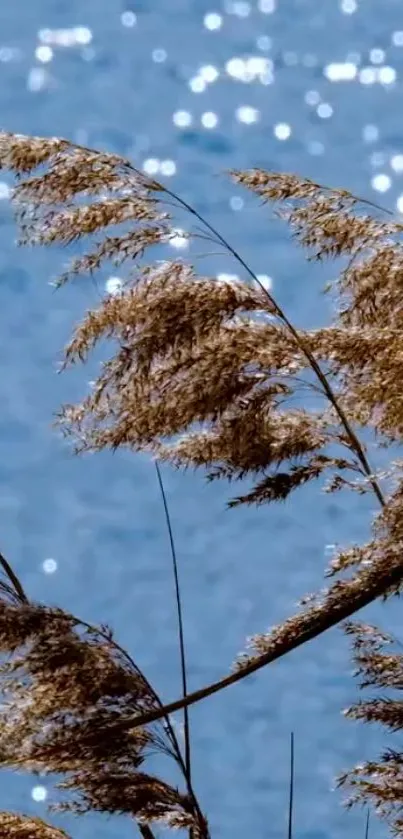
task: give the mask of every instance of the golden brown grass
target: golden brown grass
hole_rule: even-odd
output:
[[[365,722],[381,724],[392,732],[401,732],[403,725],[403,704],[399,694],[403,689],[403,663],[402,644],[391,636],[372,626],[350,622],[344,627],[353,640],[353,656],[357,667],[356,672],[362,689],[373,688],[379,689],[376,695],[365,701],[361,701],[345,711],[347,717]],[[347,802],[348,806],[359,804],[372,805],[377,813],[389,823],[393,835],[399,837],[403,832],[403,753],[399,748],[385,750],[378,760],[369,761],[340,776],[338,785],[349,787],[351,794]],[[383,689],[388,689],[389,696],[382,695]]]
[[[57,786],[73,793],[68,800],[56,805],[56,809],[83,813],[90,810],[124,814],[137,820],[140,826],[162,821],[172,827],[190,827],[194,836],[208,836],[208,831],[189,781],[175,732],[169,718],[127,734],[117,723],[148,710],[162,707],[160,700],[133,660],[117,643],[108,627],[93,627],[62,611],[22,600],[16,595],[12,598],[4,593],[1,601],[0,624],[0,650],[3,662],[0,668],[2,703],[0,710],[0,757],[2,766],[36,772],[61,774],[66,777]],[[184,792],[145,772],[143,767],[148,755],[157,753],[166,755],[176,762],[185,784]],[[4,825],[10,818],[10,837],[30,836],[25,821],[3,814]],[[38,826],[35,836],[51,839],[51,832],[41,834]]]
[[[386,597],[401,591],[403,575],[403,481],[401,461],[392,459],[388,470],[378,473],[371,463],[360,432],[371,432],[374,444],[386,448],[403,442],[403,397],[401,389],[403,256],[400,223],[379,217],[379,209],[341,189],[329,189],[297,176],[254,170],[230,173],[232,178],[266,202],[277,203],[297,242],[308,250],[310,259],[344,258],[345,266],[327,290],[335,299],[335,316],[329,327],[309,330],[297,328],[237,251],[192,207],[166,187],[140,173],[128,160],[56,139],[32,138],[3,133],[0,137],[0,166],[16,173],[14,203],[23,244],[68,244],[90,235],[91,248],[62,271],[58,285],[114,263],[128,272],[120,293],[103,296],[98,307],[87,312],[64,352],[64,367],[86,361],[98,343],[106,343],[111,352],[91,390],[78,405],[63,405],[56,422],[80,452],[125,446],[181,468],[202,467],[209,479],[249,479],[250,489],[231,498],[230,506],[284,501],[301,486],[318,478],[328,492],[346,491],[373,494],[379,508],[368,543],[342,548],[333,559],[327,575],[345,574],[317,596],[303,598],[301,611],[267,634],[256,635],[229,675],[188,695],[185,680],[181,699],[164,706],[135,664],[104,629],[90,627],[65,613],[29,603],[12,569],[4,559],[3,616],[0,621],[3,652],[13,655],[1,673],[2,689],[8,696],[0,736],[2,764],[64,773],[63,786],[76,794],[71,807],[128,813],[149,839],[152,822],[162,820],[172,827],[187,827],[193,837],[209,834],[191,783],[188,738],[186,759],[182,757],[168,714],[225,688],[355,614],[378,597]],[[163,247],[175,233],[175,211],[186,210],[206,231],[195,234],[230,253],[244,273],[242,281],[224,282],[201,274],[186,261],[148,261],[150,249]],[[389,800],[383,782],[364,779],[374,773],[371,764],[345,777],[365,800],[373,800],[398,835],[402,835],[400,755],[373,765],[387,779]],[[183,775],[184,792],[139,770],[153,748],[171,755]],[[375,677],[376,641],[347,625],[356,638],[355,657]],[[390,725],[400,719],[398,707],[369,703],[350,713]],[[27,837],[23,822],[17,820],[6,836]],[[396,656],[393,665],[382,658],[382,678],[402,665]],[[53,833],[33,833],[34,838],[48,839]]]
[[[6,839],[70,839],[64,831],[51,826],[45,823],[42,819],[4,812],[0,812],[0,823],[1,835]]]

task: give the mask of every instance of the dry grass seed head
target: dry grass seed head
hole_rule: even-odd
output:
[[[262,310],[271,315],[273,307],[262,291],[197,279],[192,271],[176,263],[144,271],[134,288],[126,289],[116,301],[87,317],[67,349],[66,358],[71,361],[75,354],[84,358],[101,337],[118,337],[121,349],[106,367],[92,394],[78,407],[67,406],[62,415],[65,428],[78,427],[81,448],[126,445],[159,447],[162,438],[186,433],[194,423],[215,422],[233,409],[238,415],[240,402],[273,385],[264,369],[262,333],[245,326],[244,315]],[[22,180],[14,197],[23,210],[22,224],[36,242],[69,241],[78,235],[86,235],[128,219],[140,226],[121,237],[104,237],[93,252],[75,261],[60,281],[80,272],[96,270],[106,258],[120,259],[141,257],[148,246],[165,241],[170,232],[167,217],[160,214],[155,194],[164,195],[164,187],[149,180],[118,155],[106,155],[61,141],[59,145],[34,138],[31,153],[28,139],[6,137],[3,144],[11,150],[3,159],[24,175],[23,157],[26,153],[30,173],[34,160],[48,164],[47,172]],[[356,200],[344,190],[327,190],[307,179],[254,170],[232,173],[233,178],[267,199],[303,202],[289,213],[289,220],[306,244],[313,244],[314,234],[326,249],[347,235],[341,230],[347,224],[349,238],[362,244],[389,235],[390,229],[366,219],[346,217]],[[284,377],[308,366],[294,339],[277,324],[276,340],[282,353],[285,342],[290,365],[270,372],[270,376]],[[319,472],[313,463],[295,464],[285,478],[277,478],[279,497]],[[84,208],[69,204],[80,195],[101,196],[99,201]],[[245,438],[251,429],[246,411],[241,437]],[[185,460],[197,455],[191,438]],[[249,349],[254,337],[257,341],[254,358]],[[271,496],[269,475],[265,495]],[[267,408],[274,410],[271,393]],[[273,354],[273,340],[265,355]],[[306,419],[301,414],[301,431]],[[64,211],[56,208],[68,204]],[[267,326],[265,340],[270,339]]]
[[[298,176],[254,171],[232,173],[233,178],[267,201],[290,201],[284,213],[297,239],[319,258],[347,255],[353,257],[336,285],[342,305],[333,328],[289,336],[279,323],[257,324],[251,316],[259,310],[273,314],[271,301],[245,286],[231,287],[196,278],[192,271],[177,263],[144,271],[120,297],[105,302],[97,312],[89,313],[66,350],[66,362],[85,358],[99,340],[117,338],[120,349],[105,366],[92,394],[80,405],[63,409],[61,420],[68,431],[78,433],[83,449],[127,444],[135,448],[149,447],[179,465],[204,465],[215,475],[238,477],[275,467],[275,474],[264,474],[250,494],[235,500],[247,502],[285,498],[290,491],[330,466],[341,470],[352,466],[346,460],[328,457],[322,450],[330,441],[344,442],[334,429],[335,414],[287,410],[286,400],[295,393],[294,374],[306,371],[307,357],[301,350],[300,338],[327,364],[339,398],[355,423],[372,422],[378,432],[397,440],[403,428],[403,413],[397,384],[400,380],[400,245],[394,241],[403,228],[355,213],[357,200],[344,190],[329,190]],[[77,261],[65,276],[98,268],[105,258],[135,257],[149,245],[165,240],[170,230],[155,203],[155,192],[165,192],[116,156],[101,154],[66,143],[1,135],[0,163],[22,175],[47,162],[48,172],[20,183],[15,193],[23,229],[38,242],[65,241],[126,220],[149,224],[124,237],[106,237],[92,253]],[[400,568],[402,546],[402,507],[400,487],[387,504],[375,528],[375,538],[362,547],[342,552],[335,558],[331,572],[358,568],[355,578],[336,583],[299,616],[293,617],[269,634],[254,638],[252,659],[309,631],[330,611],[345,610],[347,600],[357,604],[373,584],[374,573],[388,578],[390,568]],[[125,774],[117,757],[111,773],[118,783],[100,787],[90,769],[74,766],[75,775],[66,784],[81,786],[84,806],[101,807],[100,792],[113,813],[131,807],[121,790],[128,788],[138,817],[157,818],[161,807],[166,819],[186,823],[186,805],[173,790],[146,776]],[[394,754],[380,764],[366,765],[367,778],[349,775],[360,796],[372,797],[387,817],[401,799],[401,756]],[[379,680],[397,679],[397,659],[380,659],[379,650],[364,651],[360,646],[360,666]],[[388,702],[360,704],[360,715],[396,727],[399,709]],[[98,196],[101,200],[83,209],[71,202],[82,195]],[[86,747],[89,762],[98,760],[90,725]],[[61,733],[54,750],[63,748],[63,767],[73,760]],[[385,308],[384,328],[379,330],[379,304]],[[402,823],[395,814],[391,827],[398,832]],[[95,718],[104,725],[110,707]],[[14,712],[24,721],[24,702]],[[276,468],[286,460],[289,471],[281,473]],[[80,708],[80,685],[72,691]],[[14,685],[19,701],[25,693]],[[136,743],[140,760],[144,744]],[[181,441],[168,441],[180,433]]]
[[[0,669],[0,689],[2,695],[0,737],[0,761],[2,765],[30,771],[64,774],[67,778],[57,786],[74,792],[76,796],[60,807],[79,811],[94,808],[107,812],[120,812],[148,820],[171,815],[173,807],[185,814],[189,822],[194,818],[194,809],[178,790],[139,770],[148,754],[155,751],[172,756],[172,747],[163,725],[159,722],[148,728],[138,728],[129,734],[120,727],[121,723],[144,711],[159,707],[155,695],[140,673],[102,632],[81,628],[76,619],[59,610],[33,604],[12,604],[3,599],[0,614],[0,648],[3,658]]]
[[[347,788],[351,793],[346,803],[348,807],[357,804],[373,805],[378,813],[388,822],[393,835],[403,836],[403,752],[389,750],[380,755],[378,761],[369,761],[356,767],[340,776],[339,785]],[[403,655],[400,650],[384,648],[396,646],[395,639],[372,626],[349,622],[345,627],[347,633],[352,638],[353,658],[357,667],[356,674],[359,678],[360,689],[365,689],[369,687],[383,689],[387,688],[397,691],[403,690]],[[360,701],[346,710],[345,715],[353,719],[381,724],[392,731],[401,731],[403,727],[403,704],[394,692],[391,697],[374,697],[366,701]]]
[[[40,818],[7,812],[0,812],[0,836],[4,839],[70,839],[64,830],[49,825]]]
[[[306,360],[281,324],[244,320],[242,315],[261,310],[265,303],[262,293],[240,283],[216,283],[213,279],[196,277],[191,268],[180,263],[167,263],[157,269],[146,269],[134,285],[123,294],[103,301],[98,310],[89,312],[66,350],[66,363],[85,359],[97,343],[105,337],[117,339],[122,347],[105,368],[91,395],[78,407],[66,406],[60,418],[66,432],[75,434],[85,448],[127,445],[137,448],[151,447],[159,456],[181,466],[206,466],[216,476],[241,477],[317,451],[332,440],[332,428],[321,416],[301,410],[280,410],[280,405],[294,392],[290,372],[305,368]],[[290,473],[288,491],[315,477],[327,466],[342,466],[340,461],[323,458]],[[278,493],[272,490],[272,499],[286,496],[277,479]],[[165,440],[181,434],[181,440],[172,444]],[[195,423],[205,425],[199,433],[191,429]],[[270,496],[266,486],[266,501]]]
[[[335,284],[340,302],[338,317],[339,322],[346,327],[377,327],[398,326],[402,318],[403,262],[403,249],[399,240],[371,248],[361,259],[352,261],[341,273]]]
[[[30,173],[34,169],[45,163],[53,158],[59,153],[69,148],[71,144],[67,141],[59,138],[54,138],[32,137],[19,134],[14,134],[7,132],[0,132],[0,169],[8,169],[16,173],[17,176]]]
[[[77,274],[96,271],[108,259],[119,265],[126,259],[140,259],[148,247],[167,241],[172,232],[168,213],[161,211],[156,195],[160,186],[137,170],[118,155],[104,154],[72,144],[67,141],[14,136],[2,133],[0,137],[0,165],[4,168],[11,168],[21,179],[12,195],[21,233],[20,242],[24,244],[70,244],[79,238],[105,231],[111,225],[132,225],[131,230],[120,235],[105,237],[97,243],[93,251],[74,261],[58,280],[59,286]],[[35,169],[43,166],[48,167],[35,176],[25,177]]]
[[[257,168],[248,170],[230,170],[229,174],[234,181],[248,189],[267,201],[277,202],[288,200],[315,199],[324,193],[324,188],[311,180],[294,174],[273,172]],[[333,196],[338,200],[349,195],[350,201],[355,199],[344,191],[327,190],[326,193]]]

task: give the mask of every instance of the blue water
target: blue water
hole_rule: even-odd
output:
[[[0,107],[2,127],[11,131],[68,137],[79,142],[124,153],[175,188],[233,240],[257,271],[271,277],[275,294],[298,325],[315,325],[327,319],[327,303],[319,293],[322,281],[334,276],[334,267],[312,268],[289,242],[287,231],[266,211],[255,211],[249,201],[240,209],[243,193],[219,173],[231,167],[262,166],[301,173],[328,184],[341,185],[396,209],[403,209],[403,146],[402,127],[403,17],[401,0],[368,0],[325,3],[318,0],[242,0],[225,5],[221,0],[129,0],[17,0],[0,4]],[[66,259],[62,253],[18,250],[7,199],[0,202],[0,547],[19,573],[30,596],[66,607],[88,620],[109,622],[167,701],[179,694],[176,624],[168,543],[154,468],[147,458],[120,453],[74,458],[51,427],[52,415],[60,403],[84,394],[92,370],[56,376],[57,362],[74,323],[97,298],[89,280],[54,294],[49,283]],[[340,630],[335,630],[268,669],[197,706],[192,711],[194,781],[215,838],[284,837],[290,730],[296,731],[297,835],[306,839],[364,835],[364,813],[346,814],[332,785],[336,773],[375,754],[386,742],[379,732],[344,720],[340,711],[356,697],[347,646]],[[365,538],[372,506],[350,496],[320,496],[313,487],[282,507],[226,511],[227,485],[206,486],[202,476],[163,471],[180,559],[191,689],[226,674],[248,635],[264,630],[290,614],[303,594],[321,587],[329,544]],[[48,781],[2,773],[0,807],[44,815],[55,795]],[[54,818],[77,839],[125,839],[133,834],[133,825],[119,817]],[[398,631],[402,624],[399,604],[369,608],[366,616]],[[209,260],[208,271],[234,273],[238,268],[219,255]],[[373,820],[371,836],[384,837],[387,828]],[[38,801],[38,784],[45,788],[46,800]],[[4,177],[0,195],[8,193]]]

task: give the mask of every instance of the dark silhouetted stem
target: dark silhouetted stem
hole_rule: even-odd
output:
[[[365,839],[369,839],[369,828],[370,816],[370,812],[368,808],[366,819],[365,834]]]
[[[157,461],[155,465],[159,486],[162,498],[170,545],[174,578],[177,613],[181,672],[183,698],[188,695],[187,684],[186,653],[185,648],[182,606],[180,590],[178,566],[175,543],[173,535],[172,525],[164,486],[160,468]],[[184,710],[185,765],[189,782],[191,784],[191,764],[189,711],[186,705]]]
[[[2,566],[5,573],[11,582],[20,600],[24,602],[28,603],[28,599],[25,593],[21,583],[17,576],[4,556],[0,552],[0,565]]]
[[[288,824],[287,839],[292,839],[293,835],[293,818],[294,796],[294,734],[295,733],[291,732],[290,747],[290,776],[289,797],[288,820]]]

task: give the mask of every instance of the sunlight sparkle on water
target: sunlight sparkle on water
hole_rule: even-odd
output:
[[[392,184],[392,180],[391,180],[390,176],[384,173],[378,173],[372,177],[371,184],[372,188],[376,191],[383,193],[389,190]]]
[[[54,29],[46,28],[39,30],[38,35],[39,40],[44,44],[57,46],[67,48],[67,47],[88,45],[92,40],[92,32],[87,26],[78,26],[76,27],[61,29]]]
[[[167,177],[171,177],[176,174],[177,167],[174,161],[170,159],[160,161],[160,171],[163,176]]]
[[[348,14],[348,15],[352,14],[357,11],[358,6],[356,0],[341,0],[340,7],[341,12],[344,14]]]
[[[201,122],[204,128],[211,129],[215,128],[218,123],[218,115],[213,112],[204,112],[201,117]]]
[[[47,63],[51,61],[53,57],[53,50],[50,46],[46,45],[41,45],[36,48],[35,53],[35,58],[42,63]]]
[[[403,173],[403,154],[396,154],[391,157],[390,162],[391,167],[395,172],[400,174]]]
[[[248,80],[252,81],[255,79],[262,81],[266,80],[269,76],[273,77],[274,73],[274,62],[268,58],[260,56],[252,56],[246,60],[246,73],[248,77]]]
[[[274,134],[277,139],[282,140],[288,140],[291,135],[291,128],[289,124],[285,123],[279,123],[274,126]]]
[[[213,83],[219,77],[219,73],[216,67],[212,65],[205,65],[200,68],[199,72],[199,76],[207,83]]]
[[[200,76],[196,76],[189,81],[189,86],[193,93],[202,93],[207,89],[207,84],[205,80]]]
[[[307,105],[314,106],[318,105],[321,99],[321,96],[319,92],[315,90],[310,90],[306,92],[304,99]]]
[[[358,77],[361,84],[367,85],[374,84],[378,80],[378,76],[377,69],[371,66],[362,68],[359,72],[359,76]]]
[[[273,285],[273,281],[271,277],[265,274],[259,274],[258,273],[257,278],[266,290],[271,290]]]
[[[205,15],[204,20],[204,24],[205,28],[211,31],[215,31],[220,29],[222,25],[223,21],[222,17],[219,13],[215,12],[210,12]]]
[[[52,558],[48,558],[43,561],[42,566],[42,570],[47,574],[54,574],[57,569],[57,561]]]
[[[48,794],[46,789],[45,787],[41,785],[36,785],[38,786],[33,787],[31,791],[31,795],[32,799],[36,802],[42,802],[46,800]]]
[[[177,229],[174,231],[174,235],[170,235],[169,243],[173,248],[178,249],[185,249],[189,246],[189,242],[187,237],[182,229]]]
[[[116,295],[121,291],[123,284],[121,278],[114,276],[110,276],[107,280],[105,284],[105,288],[107,293],[111,295]]]
[[[262,56],[252,56],[248,58],[234,57],[228,60],[225,66],[226,73],[236,80],[248,83],[258,80],[265,82],[273,80],[273,75],[274,65],[272,60]]]
[[[171,159],[160,160],[157,158],[150,158],[145,159],[142,165],[143,171],[148,175],[153,176],[159,173],[167,177],[171,177],[176,174],[177,169],[175,161]]]
[[[156,158],[149,158],[144,161],[142,166],[143,170],[146,174],[151,176],[155,175],[159,172],[160,166],[160,161]]]
[[[395,68],[388,66],[384,66],[379,68],[379,72],[378,77],[380,83],[386,85],[392,84],[396,81],[397,75]]]
[[[319,104],[316,111],[318,116],[322,119],[326,119],[331,117],[333,114],[333,110],[332,106],[328,103],[323,102]]]
[[[0,182],[0,200],[5,200],[10,198],[11,193],[11,189],[9,185],[4,182]]]
[[[225,10],[229,15],[234,15],[240,18],[247,18],[250,14],[252,10],[251,8],[251,4],[245,0],[228,0],[225,4]]]
[[[122,25],[129,28],[135,26],[137,19],[135,13],[129,10],[124,12],[121,15],[121,21]]]
[[[357,76],[358,69],[355,63],[351,62],[333,62],[325,66],[324,70],[324,74],[327,79],[332,82],[349,81],[354,80]]]
[[[258,121],[260,116],[259,111],[255,108],[251,106],[247,105],[243,105],[238,107],[235,114],[238,121],[249,125],[254,123]]]
[[[396,81],[397,75],[395,68],[386,65],[381,67],[376,67],[371,65],[361,68],[358,74],[358,78],[361,84],[368,85],[379,83],[383,85],[391,85]]]
[[[380,64],[384,63],[386,55],[384,50],[379,48],[373,48],[370,52],[370,59],[371,63],[376,64]]]
[[[276,0],[258,0],[258,2],[257,6],[259,11],[265,14],[272,14],[276,9]]]
[[[156,63],[164,63],[167,58],[167,53],[165,49],[161,48],[157,48],[152,51],[152,60]]]
[[[180,128],[186,128],[190,126],[192,122],[192,116],[190,112],[183,110],[178,110],[173,115],[173,121],[176,126]]]

